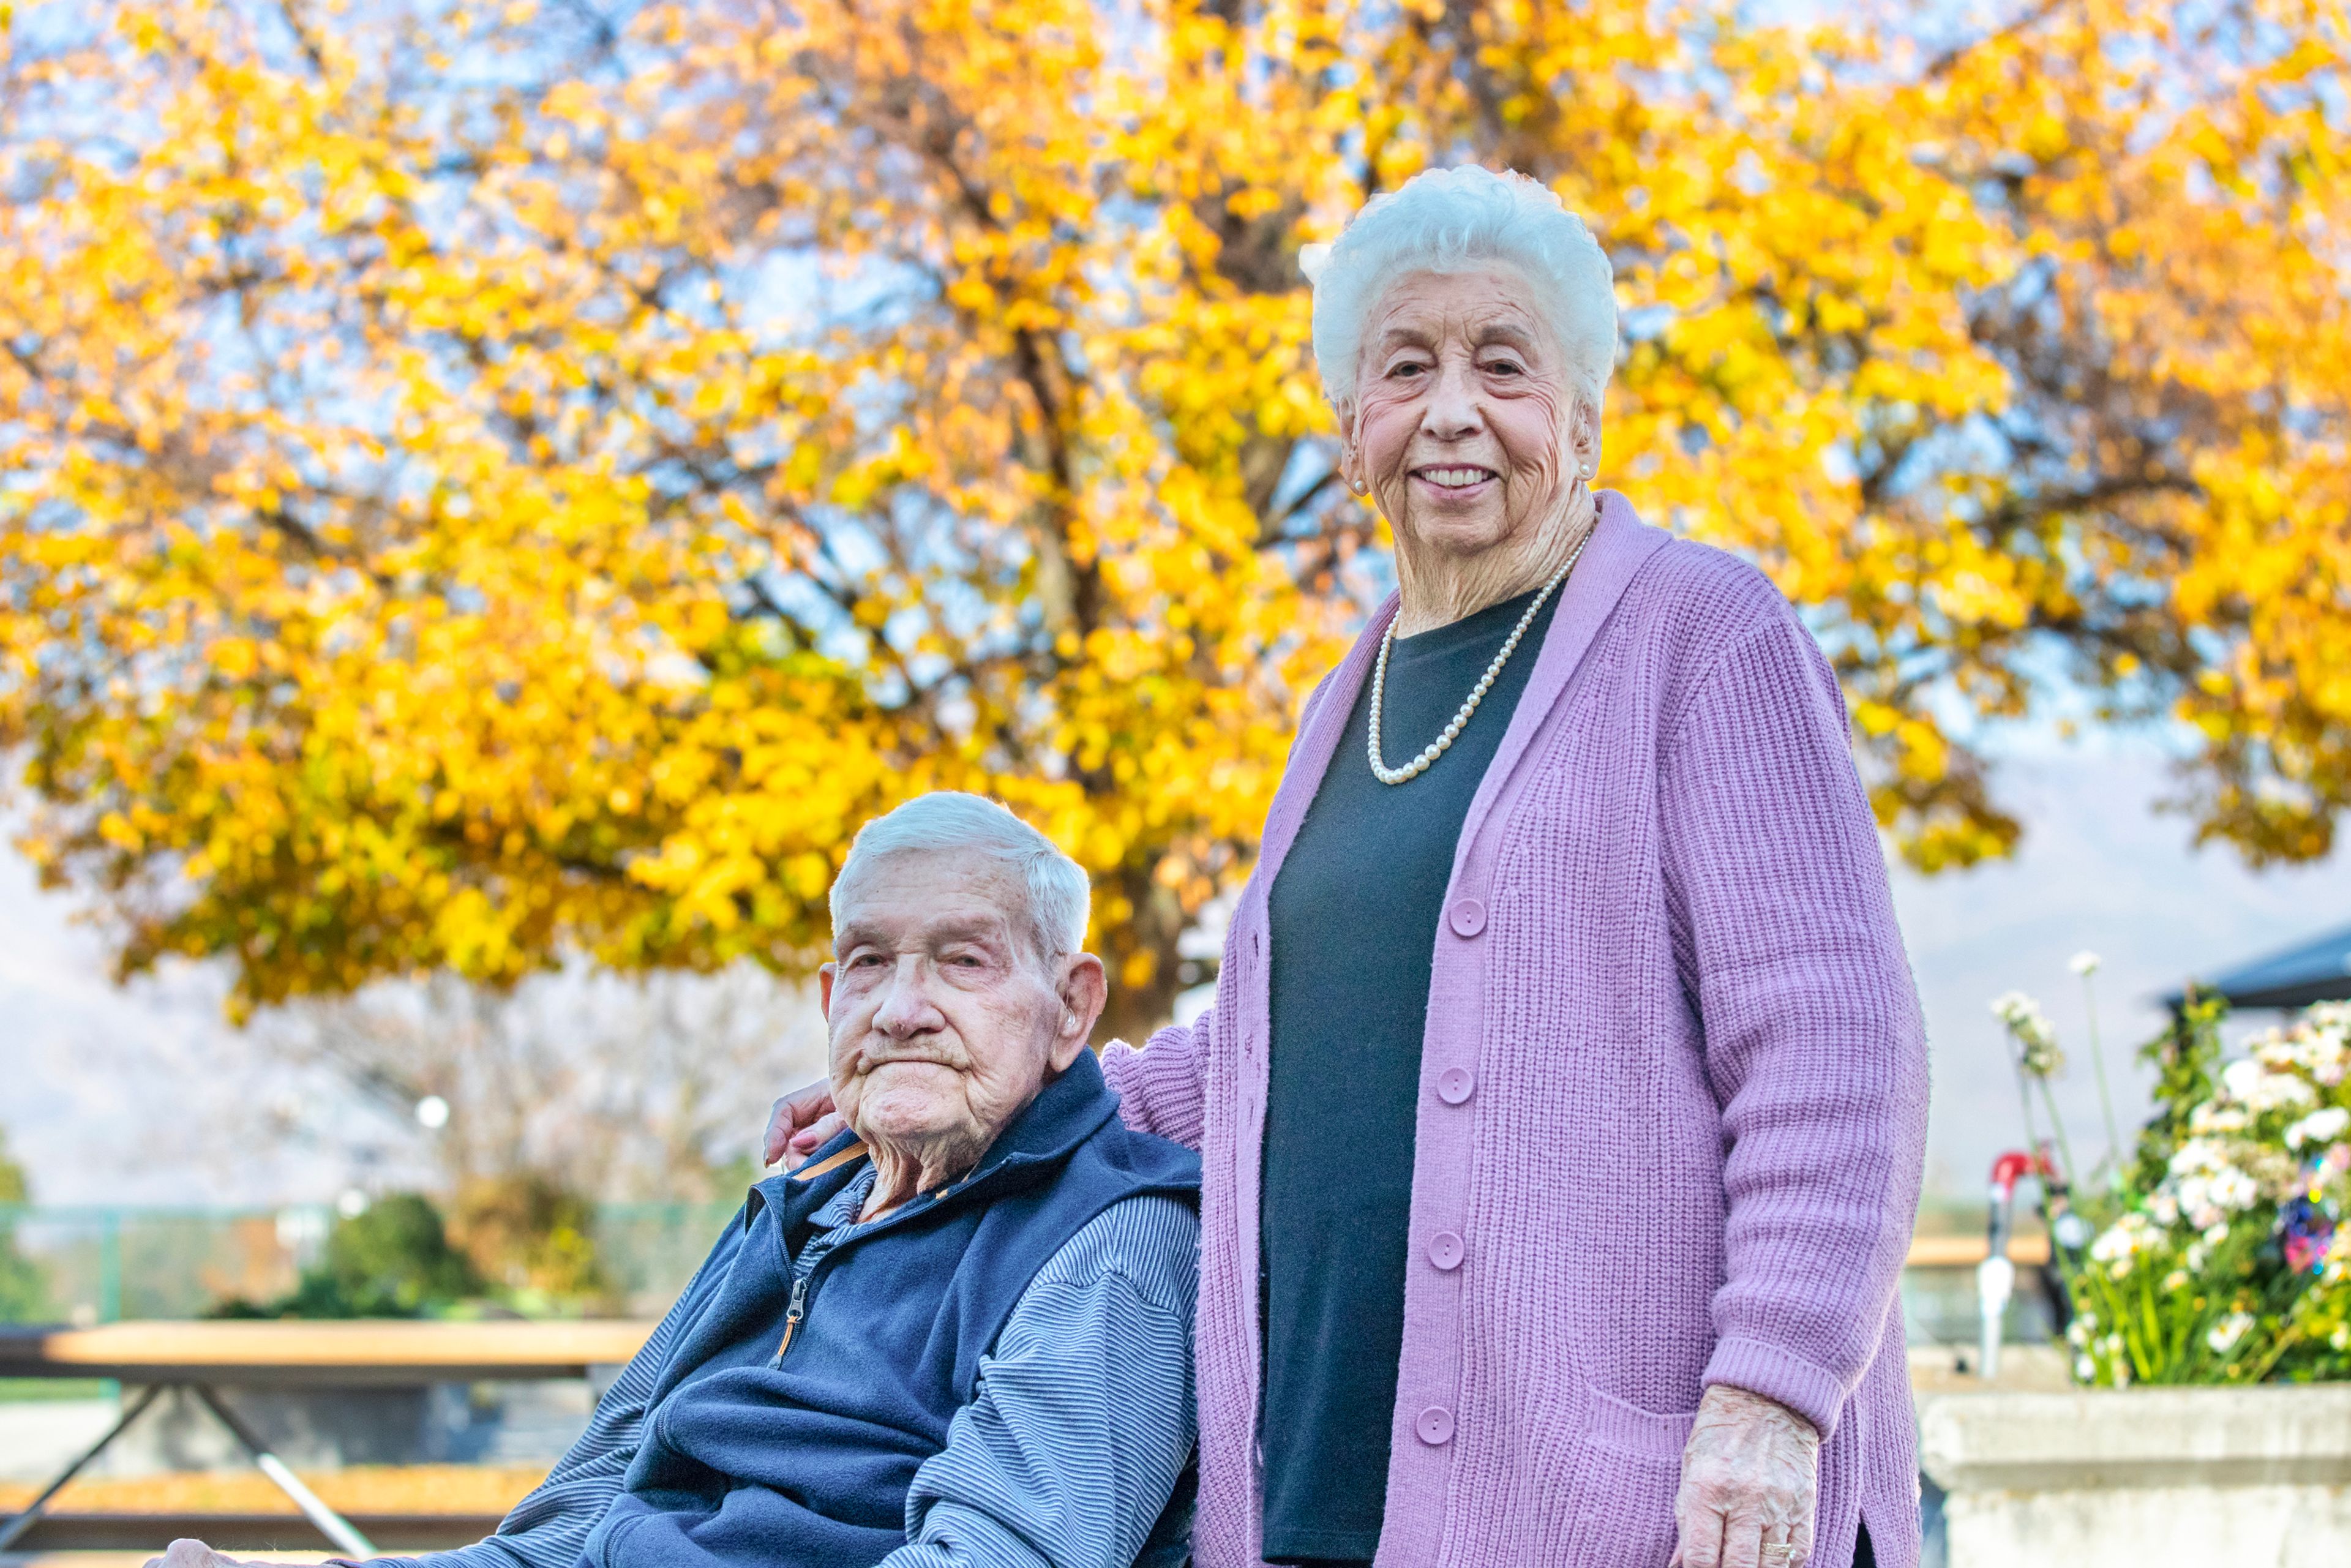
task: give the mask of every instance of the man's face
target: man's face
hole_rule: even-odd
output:
[[[1036,954],[1023,915],[1027,892],[998,861],[977,853],[901,852],[861,866],[855,882],[843,889],[833,961],[820,971],[831,1041],[830,1071],[837,1107],[862,1139],[906,1153],[975,1158],[1081,1049],[1099,1006],[1068,970],[1099,964],[1081,954],[1048,967]]]

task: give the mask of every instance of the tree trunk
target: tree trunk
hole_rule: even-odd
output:
[[[1123,920],[1110,922],[1102,956],[1110,971],[1110,999],[1093,1034],[1096,1045],[1119,1038],[1138,1045],[1171,1019],[1175,997],[1194,981],[1186,978],[1176,944],[1191,922],[1174,890],[1158,883],[1149,868],[1129,868],[1097,892],[1105,903],[1123,902],[1130,912]]]

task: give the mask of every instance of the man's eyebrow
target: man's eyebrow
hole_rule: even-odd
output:
[[[984,918],[945,919],[924,926],[919,934],[923,939],[933,944],[944,941],[989,941],[998,937],[1003,928],[1002,921]]]
[[[836,952],[844,952],[854,946],[875,939],[875,934],[868,927],[853,922],[839,926],[834,933],[834,946]]]

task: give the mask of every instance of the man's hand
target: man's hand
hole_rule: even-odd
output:
[[[277,1564],[248,1563],[215,1552],[200,1540],[183,1538],[173,1541],[162,1556],[149,1559],[144,1568],[279,1568]]]
[[[1671,1568],[1803,1568],[1811,1554],[1816,1503],[1819,1434],[1808,1420],[1780,1404],[1743,1389],[1719,1385],[1707,1389],[1685,1452],[1676,1509],[1678,1541]]]
[[[821,1079],[774,1102],[764,1142],[763,1163],[771,1165],[782,1159],[787,1170],[796,1168],[846,1124],[835,1110],[830,1079]],[[199,1568],[194,1563],[184,1568]]]

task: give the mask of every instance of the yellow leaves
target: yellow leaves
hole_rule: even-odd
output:
[[[259,656],[255,643],[249,639],[228,637],[214,640],[207,650],[212,666],[225,678],[233,682],[242,681],[253,674],[259,665]]]
[[[2117,41],[2143,23],[2105,0],[1960,51],[1938,78],[1905,78],[1893,40],[1844,25],[1795,35],[1716,16],[1686,28],[1635,5],[1469,9],[1465,37],[1405,17],[1272,1],[1239,21],[1172,3],[1129,26],[1074,0],[905,0],[772,15],[726,1],[647,9],[616,74],[538,82],[551,54],[528,6],[327,30],[324,78],[259,49],[218,6],[127,4],[112,46],[38,68],[161,132],[129,148],[81,148],[18,107],[0,145],[29,198],[0,213],[0,329],[32,360],[0,362],[0,742],[26,747],[45,867],[100,889],[180,869],[172,914],[123,898],[130,966],[165,951],[230,955],[253,1001],[436,966],[504,980],[572,951],[620,965],[806,964],[825,940],[824,889],[861,821],[924,788],[977,788],[1012,801],[1096,874],[1099,942],[1141,1016],[1165,1003],[1183,922],[1246,870],[1302,695],[1330,664],[1373,594],[1381,524],[1336,491],[1295,247],[1437,155],[1515,163],[1554,183],[1611,246],[1630,339],[1609,403],[1604,473],[1648,516],[1757,559],[1814,615],[1847,685],[1879,812],[1921,865],[1968,864],[2014,838],[1938,711],[2020,712],[2053,639],[2166,701],[2211,742],[2213,821],[2259,845],[2301,845],[2351,768],[2342,459],[2347,340],[2338,240],[2351,179],[2325,123],[2222,77],[2167,99]],[[2273,86],[2341,72],[2325,32],[2278,12],[2285,48],[2241,67]],[[469,64],[439,81],[385,72],[385,43]]]

